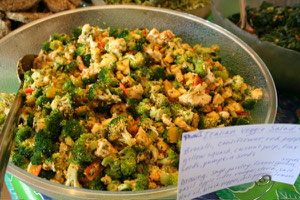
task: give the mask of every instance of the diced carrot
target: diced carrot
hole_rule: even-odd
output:
[[[297,40],[300,40],[300,35],[297,35],[295,36]]]
[[[194,83],[194,86],[197,86],[198,84],[202,84],[203,82],[199,75],[196,75]]]
[[[82,59],[81,56],[77,56],[76,61],[77,59],[78,65],[78,69],[79,67],[80,71],[83,71],[84,68],[85,70],[86,66],[84,64]]]
[[[104,48],[106,44],[105,42],[101,41],[99,42],[98,43],[98,47],[100,48]]]
[[[222,111],[222,107],[220,106],[219,106],[215,109],[219,112]]]
[[[42,168],[42,165],[31,165],[30,170],[29,168],[29,173],[33,175],[38,176]]]
[[[31,94],[34,90],[30,88],[27,88],[23,90],[25,93],[30,93]]]
[[[142,34],[145,35],[146,35],[146,30],[142,30]]]
[[[128,94],[128,92],[125,86],[121,83],[120,82],[120,87],[124,92],[127,96]]]
[[[130,126],[129,131],[131,133],[136,134],[138,132],[139,126],[138,128],[137,124],[134,124]]]
[[[96,161],[92,162],[89,166],[85,168],[84,173],[84,174],[87,178],[90,182],[91,181],[96,178],[103,169],[100,165],[100,163]]]

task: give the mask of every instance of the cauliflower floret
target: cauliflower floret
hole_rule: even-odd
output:
[[[214,83],[216,78],[215,77],[213,73],[211,72],[209,68],[207,68],[207,73],[206,77],[207,79],[210,83]]]
[[[169,30],[164,31],[161,33],[156,29],[155,28],[151,30],[146,37],[146,39],[152,43],[156,43],[160,45],[167,43],[173,38],[174,38],[174,34]]]
[[[148,149],[151,153],[152,155],[152,159],[155,163],[157,161],[159,153],[159,151],[154,145],[150,145]]]
[[[119,57],[123,56],[122,55],[122,52],[126,51],[126,41],[122,38],[119,38],[111,40],[108,42],[108,46],[107,44],[105,48],[109,53],[112,53],[118,56]]]
[[[106,157],[117,153],[117,151],[112,145],[109,141],[104,138],[102,138],[97,141],[98,143],[97,148],[95,152],[95,155],[103,159],[104,158]]]
[[[251,91],[251,98],[257,100],[261,99],[263,95],[263,93],[261,89],[258,88]]]
[[[222,118],[227,119],[231,116],[230,115],[229,112],[225,111],[220,111],[219,114]]]
[[[76,164],[71,163],[68,168],[66,176],[66,180],[67,179],[65,183],[66,186],[72,186],[80,188],[82,187],[79,182],[78,179],[78,172],[79,166]]]
[[[236,91],[239,91],[243,84],[244,83],[244,79],[239,75],[235,75],[232,79],[232,89]]]
[[[130,72],[129,59],[125,59],[125,60],[118,61],[116,65],[117,66],[116,68],[117,70],[122,72],[124,75],[128,75]]]
[[[212,98],[211,96],[205,93],[205,88],[208,86],[204,83],[198,85],[194,88],[191,88],[187,93],[180,96],[179,97],[179,102],[184,105],[200,106],[204,106],[210,103]]]
[[[145,52],[151,56],[156,62],[160,62],[162,59],[162,55],[157,46],[156,48],[153,44],[149,44],[145,49]]]
[[[143,146],[149,146],[152,142],[152,141],[148,134],[144,131],[142,127],[139,127],[138,133],[136,134],[135,138],[137,143]]]
[[[196,130],[195,128],[189,125],[184,121],[183,117],[177,117],[174,122],[175,124],[176,125],[180,128],[186,131],[192,131]]]
[[[101,56],[102,60],[101,59],[100,66],[101,68],[107,66],[111,66],[115,65],[115,64],[117,61],[117,59],[115,55],[111,54],[103,54],[105,55]]]
[[[228,98],[232,96],[232,89],[229,87],[225,87],[223,93],[222,91],[222,96],[224,99]]]
[[[144,92],[143,86],[140,84],[136,85],[132,86],[134,87],[127,88],[127,93],[128,91],[127,95],[129,99],[130,98],[142,99],[142,96]]]

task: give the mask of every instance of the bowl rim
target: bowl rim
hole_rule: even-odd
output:
[[[267,67],[257,54],[244,42],[236,36],[220,26],[203,19],[190,14],[168,9],[133,5],[107,5],[103,6],[97,6],[82,8],[60,12],[29,23],[13,31],[1,39],[0,40],[0,46],[4,41],[9,39],[20,33],[26,29],[41,23],[50,19],[66,15],[85,11],[98,10],[118,9],[139,10],[150,11],[168,14],[180,17],[200,23],[204,24],[210,28],[215,30],[228,37],[238,44],[242,48],[256,61],[266,79],[266,83],[269,88],[271,97],[269,103],[273,109],[269,110],[264,123],[273,123],[276,117],[277,103],[277,98],[275,85],[272,77]],[[140,191],[122,191],[124,192],[99,191],[82,188],[75,188],[52,182],[42,178],[34,176],[23,170],[15,166],[10,161],[7,167],[7,172],[11,174],[28,185],[33,187],[39,191],[44,191],[45,187],[49,192],[48,194],[55,194],[77,198],[119,198],[122,196],[122,198],[155,198],[158,194],[160,198],[169,195],[176,195],[177,191],[177,186],[171,186],[155,189]]]
[[[216,8],[216,1],[218,0],[211,0],[211,8],[213,16],[215,14],[216,14],[222,18],[224,22],[227,22],[227,24],[235,25],[233,26],[236,31],[241,31],[249,37],[254,40],[258,43],[264,44],[266,45],[270,45],[272,49],[273,48],[278,48],[282,50],[283,51],[285,51],[298,54],[300,55],[300,52],[299,52],[295,50],[290,49],[279,46],[267,41],[260,40],[257,36],[246,31],[242,29],[241,29],[237,26],[232,21],[227,18],[223,17],[223,16],[220,11]]]

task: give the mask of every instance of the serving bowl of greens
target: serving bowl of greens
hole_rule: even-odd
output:
[[[299,92],[299,87],[295,87],[300,84],[299,78],[300,72],[299,68],[300,64],[300,54],[299,21],[300,17],[299,12],[300,2],[296,0],[288,1],[278,0],[274,1],[270,0],[265,1],[261,0],[247,1],[248,9],[247,7],[248,20],[254,31],[250,33],[239,28],[239,27],[234,24],[237,23],[239,16],[239,2],[235,0],[224,1],[226,0],[212,0],[212,12],[216,23],[238,36],[257,52],[257,53],[263,60],[269,69],[273,77],[277,87],[280,88],[291,91]]]
[[[25,102],[20,112],[19,120],[16,125],[16,133],[10,162],[7,169],[9,173],[40,192],[54,198],[110,199],[175,198],[177,190],[178,159],[180,152],[181,133],[200,129],[254,123],[274,123],[277,101],[275,86],[268,70],[264,64],[251,48],[229,32],[207,21],[179,12],[156,8],[133,6],[105,6],[79,9],[57,14],[24,26],[0,41],[0,71],[0,89],[4,92],[16,92],[19,86],[16,70],[16,65],[18,58],[27,54],[36,54],[32,70],[24,74],[24,85],[20,92],[23,93]],[[35,34],[38,29],[40,34]]]

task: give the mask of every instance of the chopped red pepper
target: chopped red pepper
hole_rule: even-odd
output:
[[[100,163],[96,161],[92,162],[84,171],[84,174],[87,178],[90,182],[91,181],[97,177],[103,169],[102,168],[100,165]]]
[[[24,89],[23,91],[26,93],[30,93],[31,94],[34,90],[28,87],[29,88]]]
[[[296,39],[299,40],[300,40],[300,35],[295,35]]]
[[[174,37],[168,30],[166,33],[167,37],[171,38],[169,39],[174,39]]]
[[[250,112],[239,112],[241,113],[237,113],[237,115],[241,116],[246,115],[250,115]]]
[[[120,87],[124,92],[127,96],[128,94],[128,92],[125,86],[121,83],[120,82]]]
[[[146,30],[142,30],[142,34],[145,35],[146,35]]]
[[[195,77],[194,86],[197,86],[198,84],[202,84],[203,82],[199,75],[198,75]]]
[[[222,107],[220,106],[219,106],[215,109],[219,112],[222,111]]]
[[[254,34],[254,29],[250,28],[251,29],[247,29],[245,30],[251,34]]]

